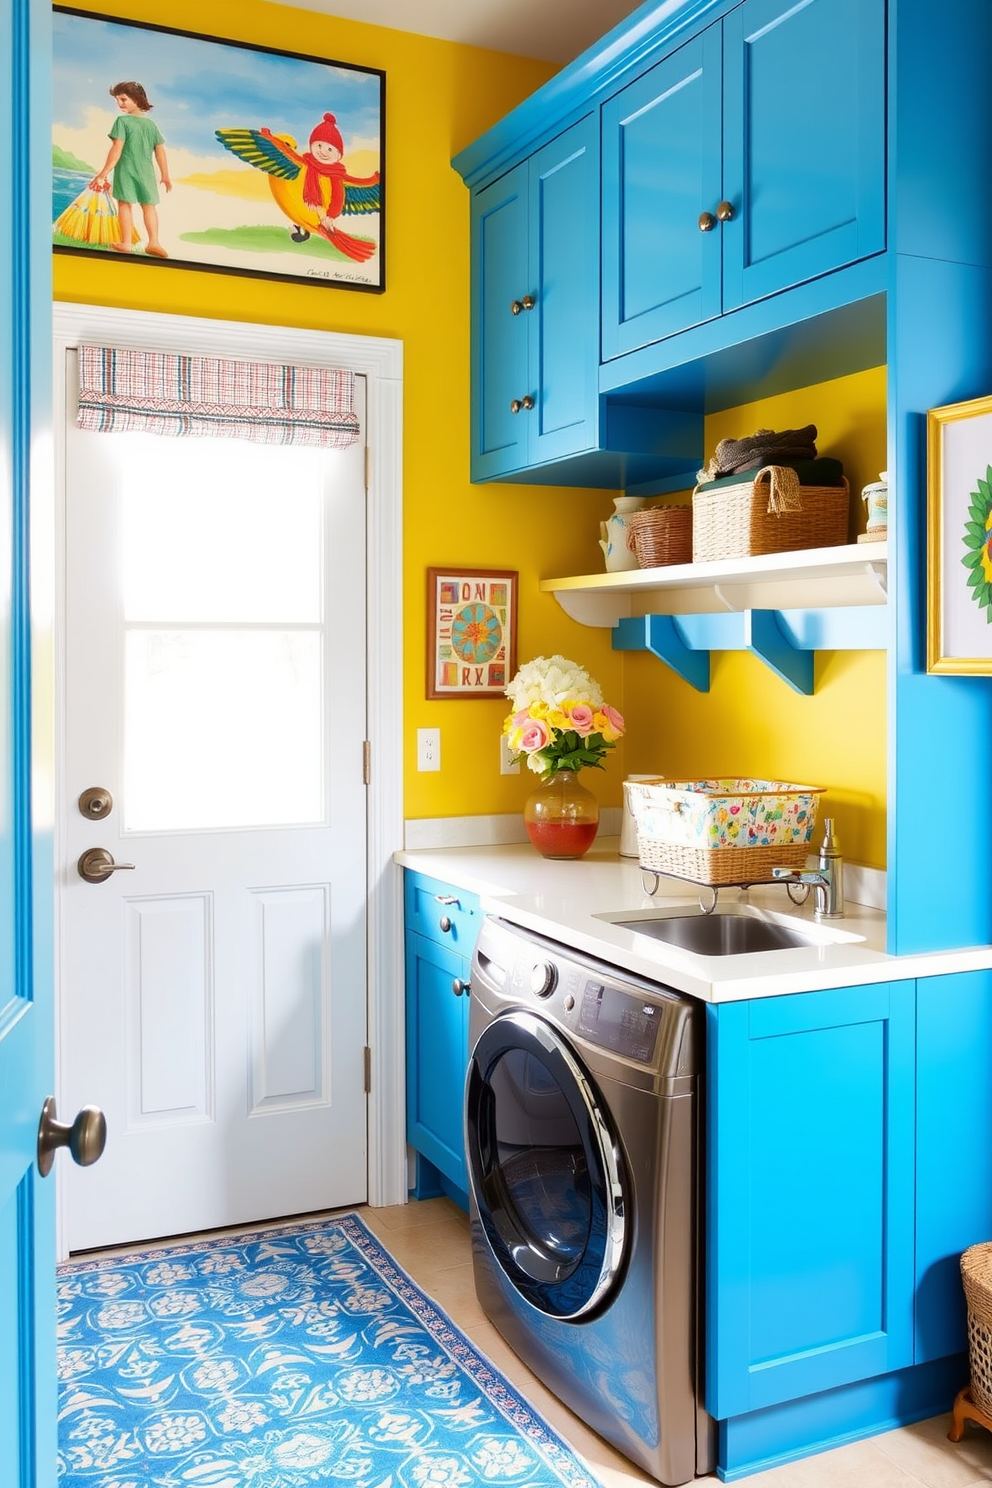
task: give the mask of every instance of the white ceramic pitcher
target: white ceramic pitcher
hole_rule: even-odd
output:
[[[604,553],[606,570],[610,572],[635,569],[639,566],[636,553],[627,546],[627,517],[643,508],[646,498],[622,496],[614,498],[614,513],[605,521],[600,523],[601,540],[600,545]]]

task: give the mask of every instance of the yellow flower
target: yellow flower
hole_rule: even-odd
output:
[[[570,720],[568,714],[559,707],[555,707],[548,711],[545,720],[552,729],[560,731],[564,731],[568,729],[570,725]]]

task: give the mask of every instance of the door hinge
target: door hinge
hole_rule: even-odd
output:
[[[370,1046],[364,1046],[364,1091],[367,1095],[371,1090],[371,1068],[372,1052]]]
[[[371,745],[369,740],[363,740],[363,783],[369,786],[371,778]]]

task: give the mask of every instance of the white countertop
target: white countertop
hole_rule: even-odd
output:
[[[657,894],[648,894],[655,875],[642,872],[634,860],[618,856],[618,838],[599,839],[584,858],[574,861],[545,861],[529,844],[402,850],[393,855],[399,864],[479,895],[482,909],[564,944],[712,1003],[992,968],[992,945],[896,957],[886,953],[886,914],[848,901],[844,918],[815,924],[812,893],[804,907],[792,904],[783,885],[767,885],[748,889],[746,902],[766,913],[806,921],[812,934],[838,932],[858,939],[750,954],[709,957],[682,950],[613,923],[602,916],[635,914],[652,908],[697,907],[699,890],[670,878],[659,878]],[[721,889],[720,907],[738,902],[738,889]]]

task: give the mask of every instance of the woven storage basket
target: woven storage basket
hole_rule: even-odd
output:
[[[751,480],[710,490],[696,489],[693,494],[692,561],[701,562],[839,545],[848,542],[850,495],[846,478],[841,486],[801,486],[796,472],[788,466],[765,466]]]
[[[627,518],[627,546],[636,553],[640,569],[691,562],[693,558],[693,507],[686,505],[665,504],[636,513]]]
[[[773,867],[799,868],[806,862],[815,819],[819,787],[734,777],[693,781],[664,780],[628,781],[625,787],[636,822],[639,861],[644,868],[710,885],[773,881]]]
[[[968,1334],[972,1401],[986,1412],[992,1413],[992,1241],[970,1246],[962,1255],[960,1264],[968,1314]]]

